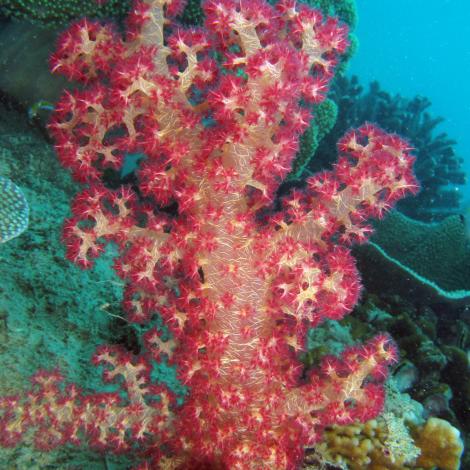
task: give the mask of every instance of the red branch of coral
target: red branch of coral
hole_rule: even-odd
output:
[[[354,308],[361,287],[349,246],[367,240],[371,230],[366,220],[382,216],[400,198],[417,190],[408,143],[369,124],[348,133],[338,144],[340,157],[333,170],[309,178],[305,190],[296,190],[283,198],[281,211],[270,210],[276,190],[290,170],[302,133],[311,121],[309,104],[323,101],[340,55],[348,48],[346,26],[292,0],[281,0],[274,9],[262,0],[211,0],[204,2],[205,28],[182,29],[173,19],[183,6],[178,0],[136,1],[130,16],[125,40],[110,26],[82,19],[62,34],[51,70],[87,84],[82,90],[65,94],[58,104],[51,127],[61,162],[85,188],[72,202],[72,217],[65,223],[64,236],[68,259],[88,269],[109,241],[120,249],[114,268],[126,283],[124,307],[130,321],[148,325],[158,311],[173,334],[169,341],[154,326],[143,336],[143,350],[137,357],[117,347],[102,347],[95,355],[94,364],[104,366],[104,381],[120,379],[122,394],[87,394],[72,386],[64,389],[60,374],[40,372],[33,379],[33,389],[24,397],[6,397],[0,401],[1,444],[15,445],[27,429],[34,428],[38,447],[45,449],[86,440],[95,448],[141,451],[146,460],[139,468],[167,468],[294,469],[301,463],[305,446],[319,441],[324,426],[368,420],[381,410],[387,365],[396,359],[396,350],[387,336],[380,336],[363,345],[345,350],[340,358],[328,356],[305,379],[297,355],[304,350],[306,330],[328,319],[340,319]],[[152,362],[165,356],[178,367],[180,380],[190,388],[190,397],[178,407],[169,392],[151,382]],[[132,152],[142,154],[133,184],[113,190],[106,186],[106,171],[120,172]]]

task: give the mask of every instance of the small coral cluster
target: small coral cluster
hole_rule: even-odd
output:
[[[119,248],[114,267],[126,284],[124,305],[129,321],[146,326],[138,355],[114,346],[102,346],[95,354],[93,364],[103,367],[105,382],[120,381],[120,392],[87,394],[73,385],[64,386],[61,374],[41,371],[34,376],[32,390],[25,395],[0,399],[0,438],[2,445],[15,445],[30,428],[35,429],[36,443],[42,449],[86,441],[94,448],[141,453],[141,468],[172,468],[293,469],[302,462],[304,446],[318,442],[325,426],[369,420],[381,410],[384,398],[383,384],[388,365],[396,359],[395,347],[386,335],[378,335],[366,344],[347,348],[340,357],[328,355],[304,378],[298,353],[304,349],[306,331],[327,319],[340,319],[355,306],[361,286],[349,246],[366,240],[371,231],[367,219],[384,215],[400,198],[417,190],[408,143],[369,124],[347,133],[338,144],[340,157],[333,170],[309,178],[305,189],[285,195],[279,208],[273,206],[276,191],[290,170],[301,134],[312,118],[307,104],[322,102],[340,55],[347,49],[347,27],[335,19],[289,0],[272,7],[262,1],[210,0],[204,3],[205,29],[184,29],[172,20],[184,6],[178,0],[151,0],[135,2],[124,41],[110,26],[81,20],[64,33],[52,62],[53,70],[86,83],[85,89],[66,94],[58,104],[51,126],[60,160],[86,188],[72,201],[72,218],[65,223],[64,236],[69,259],[87,269],[110,241]],[[179,407],[170,391],[155,382],[153,368],[164,357],[177,366],[180,379],[190,389],[189,398]],[[122,170],[130,153],[143,155],[131,186],[107,187],[107,173]],[[152,323],[158,312],[171,332],[171,339]]]
[[[84,15],[98,17],[121,16],[127,12],[130,6],[130,2],[126,0],[122,1],[116,0],[97,1],[95,0],[2,0],[0,7],[0,16],[10,17],[38,24],[50,28],[56,28],[59,26],[63,26],[73,19],[79,18]]]
[[[373,470],[391,470],[420,469],[431,470],[437,468],[444,470],[458,470],[460,466],[460,458],[463,451],[463,447],[459,431],[444,420],[432,417],[423,426],[406,426],[402,423],[398,424],[395,419],[388,421],[384,419],[371,420],[365,423],[358,423],[345,426],[333,426],[325,431],[323,442],[315,447],[315,453],[309,456],[308,460],[315,464],[312,469],[318,468],[318,464],[329,464],[352,470],[368,469]]]

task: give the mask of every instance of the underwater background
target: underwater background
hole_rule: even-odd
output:
[[[401,359],[390,375],[386,408],[381,417],[363,425],[329,428],[322,443],[308,451],[304,469],[470,469],[470,456],[462,449],[470,444],[470,241],[469,229],[470,117],[470,46],[470,3],[461,0],[311,1],[313,5],[340,15],[350,24],[359,44],[333,86],[327,104],[316,110],[320,122],[305,133],[297,166],[287,186],[301,186],[305,177],[329,166],[336,160],[336,142],[346,129],[368,120],[406,137],[417,150],[417,174],[423,187],[420,194],[401,203],[398,210],[377,225],[372,242],[354,249],[365,288],[360,301],[353,313],[340,322],[328,322],[310,332],[304,367],[313,367],[325,352],[339,352],[347,345],[358,343],[380,331],[388,331],[397,343]],[[129,4],[112,0],[97,8],[94,2],[58,2],[52,10],[48,1],[0,0],[0,361],[0,396],[27,389],[29,377],[39,368],[60,368],[68,380],[90,390],[104,390],[98,370],[88,364],[95,348],[102,343],[120,344],[132,351],[137,347],[139,330],[125,320],[121,309],[122,283],[112,268],[113,249],[109,249],[93,270],[84,272],[65,259],[65,251],[60,240],[63,221],[69,214],[69,202],[79,187],[58,163],[46,125],[52,108],[66,83],[50,75],[47,62],[59,29],[83,12],[100,17],[122,17]],[[104,455],[69,446],[49,452],[38,452],[32,444],[0,450],[0,469],[16,470],[37,469],[127,469],[133,462],[132,457]],[[175,372],[164,361],[155,372],[155,380],[169,383],[182,400],[187,392],[177,381]]]
[[[358,22],[356,32],[359,39],[359,48],[350,63],[348,73],[360,76],[362,84],[377,80],[385,90],[393,94],[399,94],[408,98],[418,95],[428,97],[432,104],[430,111],[436,116],[443,116],[445,119],[439,127],[440,132],[447,132],[456,142],[456,151],[464,160],[463,167],[468,174],[470,169],[470,82],[468,78],[470,73],[470,50],[466,38],[470,37],[470,3],[464,0],[396,0],[392,4],[385,0],[370,1],[366,0],[357,0]],[[467,208],[470,203],[470,187],[468,183],[460,189],[464,194],[463,199]]]

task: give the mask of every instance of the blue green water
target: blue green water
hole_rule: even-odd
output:
[[[442,116],[446,120],[439,126],[438,131],[447,133],[449,137],[457,141],[457,153],[465,159],[466,172],[470,173],[470,51],[469,45],[470,29],[470,2],[465,0],[384,0],[357,0],[359,22],[356,31],[360,43],[358,51],[351,61],[349,72],[359,76],[363,85],[375,79],[380,82],[381,88],[393,94],[397,93],[409,98],[419,95],[428,97],[434,105],[430,110],[434,116]],[[470,199],[470,187],[467,183],[463,200],[468,203]]]

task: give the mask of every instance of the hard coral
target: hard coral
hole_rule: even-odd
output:
[[[84,16],[106,18],[111,16],[116,17],[121,17],[128,13],[131,1],[125,0],[109,0],[105,1],[89,0],[2,0],[0,7],[0,15],[17,19],[40,25],[40,26],[52,29],[56,29],[65,25],[70,21]]]
[[[40,372],[33,380],[33,390],[25,397],[4,397],[0,403],[2,444],[14,445],[28,428],[34,428],[41,448],[86,440],[94,447],[118,451],[138,450],[146,461],[138,468],[295,468],[302,460],[304,446],[319,441],[324,426],[370,419],[381,410],[387,365],[396,359],[396,350],[386,334],[344,351],[342,357],[327,356],[304,378],[296,354],[304,348],[306,329],[328,319],[340,319],[353,308],[361,288],[349,245],[366,239],[370,229],[365,219],[382,216],[402,195],[416,190],[407,143],[369,124],[348,133],[339,143],[340,158],[334,170],[309,178],[307,187],[284,197],[280,211],[272,208],[275,192],[288,172],[309,119],[308,103],[322,102],[339,56],[347,47],[347,27],[291,0],[283,0],[274,8],[261,1],[210,0],[205,3],[206,29],[182,29],[170,19],[181,11],[182,3],[174,0],[137,1],[129,18],[127,40],[122,40],[108,27],[83,20],[66,32],[52,61],[53,69],[88,83],[88,88],[63,96],[51,126],[60,160],[87,188],[72,202],[73,217],[65,223],[64,236],[70,260],[87,268],[110,241],[120,249],[115,268],[126,283],[125,306],[131,321],[148,325],[158,311],[173,335],[166,339],[156,327],[147,329],[139,356],[117,347],[103,347],[95,354],[94,363],[105,367],[104,381],[121,380],[121,394],[86,394],[72,386],[64,389],[60,374]],[[169,392],[153,383],[152,367],[164,356],[178,366],[181,381],[190,388],[190,397],[178,407]],[[121,169],[129,152],[146,155],[136,172],[134,187],[106,188],[105,171]]]
[[[327,429],[324,434],[324,441],[316,447],[309,460],[317,464],[322,463],[352,470],[404,470],[419,469],[432,470],[438,468],[444,470],[458,470],[460,466],[460,460],[463,450],[463,444],[458,430],[446,421],[433,417],[429,418],[424,425],[418,426],[407,423],[401,422],[395,417],[391,418],[386,416],[386,419],[375,419],[362,423],[357,423],[345,426],[336,425]],[[306,468],[317,469],[318,465]]]

